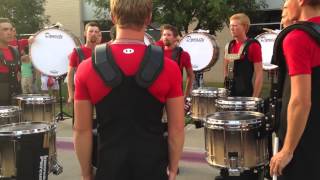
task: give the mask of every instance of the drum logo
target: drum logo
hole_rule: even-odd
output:
[[[63,37],[60,33],[59,35],[55,34],[51,34],[48,32],[45,33],[45,38],[54,39],[63,39]]]
[[[204,38],[197,37],[193,38],[189,35],[189,36],[186,37],[186,41],[189,42],[204,42]]]

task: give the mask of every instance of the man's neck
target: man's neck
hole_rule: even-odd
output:
[[[320,6],[317,7],[305,6],[302,9],[301,14],[299,18],[299,21],[305,21],[311,18],[315,17],[320,16]]]
[[[8,43],[4,42],[1,42],[0,40],[0,48],[8,48]]]
[[[85,45],[85,47],[92,49],[94,49],[96,45],[96,43],[92,43],[88,41],[87,41]]]
[[[244,34],[244,36],[235,37],[234,40],[235,38],[236,42],[243,42],[248,39],[247,38]]]
[[[134,40],[144,42],[144,32],[145,34],[144,28],[140,29],[141,30],[136,29],[122,28],[117,28],[116,33],[117,31],[116,40]]]
[[[171,50],[175,48],[176,46],[177,45],[173,44],[170,46],[164,46],[164,49],[167,50]]]

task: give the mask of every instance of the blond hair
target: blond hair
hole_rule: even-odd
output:
[[[233,15],[232,15],[229,20],[231,21],[232,20],[239,20],[241,24],[245,26],[246,32],[248,32],[249,31],[250,21],[249,17],[245,14],[243,13],[238,13]]]
[[[120,27],[125,28],[142,28],[145,24],[147,19],[151,17],[152,9],[152,0],[110,0],[110,7],[111,15],[114,19],[114,23]]]
[[[11,23],[9,19],[7,18],[0,18],[0,23]]]

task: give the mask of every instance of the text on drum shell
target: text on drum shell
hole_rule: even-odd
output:
[[[204,42],[204,38],[192,38],[191,36],[187,36],[186,39],[187,42]]]
[[[45,33],[45,38],[56,39],[63,39],[63,36],[61,34],[57,35],[55,34],[51,34],[48,32]]]

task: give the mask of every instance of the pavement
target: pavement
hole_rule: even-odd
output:
[[[219,172],[218,170],[208,165],[205,160],[204,147],[204,142],[203,129],[195,129],[194,125],[190,125],[186,126],[185,131],[186,136],[185,140],[184,151],[180,163],[179,170],[180,168],[180,173],[177,178],[177,180],[214,180],[214,178]],[[63,172],[59,175],[49,174],[49,180],[81,180],[79,164],[74,151],[72,140],[71,119],[67,119],[58,123],[57,132],[57,151],[59,164],[63,166]]]

